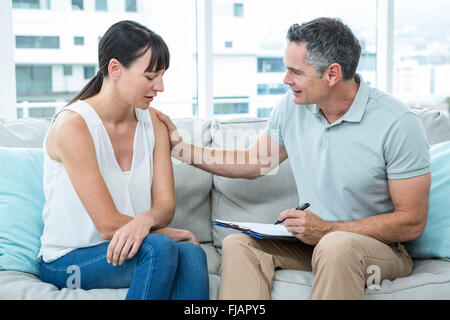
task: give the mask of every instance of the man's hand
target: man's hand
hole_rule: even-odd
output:
[[[176,242],[183,241],[189,242],[196,245],[200,245],[197,239],[193,233],[187,230],[168,227],[166,227],[151,231],[154,233],[158,233],[163,234],[169,236],[172,240]]]
[[[303,242],[309,245],[316,245],[323,236],[332,230],[332,224],[323,220],[316,215],[308,209],[301,211],[294,208],[282,212],[279,217],[279,221],[285,219],[283,224],[289,232],[290,232],[297,238]]]
[[[172,151],[174,147],[181,142],[182,142],[182,138],[180,137],[178,133],[177,128],[175,125],[167,115],[156,109],[156,113],[158,117],[166,126],[168,130],[169,137],[170,141],[171,149]]]

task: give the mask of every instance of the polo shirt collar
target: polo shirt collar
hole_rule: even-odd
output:
[[[355,74],[355,81],[359,82],[359,87],[356,95],[352,104],[347,112],[338,120],[330,126],[337,125],[343,121],[352,122],[359,122],[361,121],[366,108],[370,90],[368,86],[363,80],[360,74]],[[323,117],[319,107],[316,105],[310,105],[310,109],[312,113],[319,117]]]
[[[359,74],[355,74],[355,81],[359,82],[359,87],[356,95],[352,104],[349,109],[344,115],[341,119],[343,121],[354,122],[360,122],[364,114],[369,96],[370,91],[368,86],[363,80]]]

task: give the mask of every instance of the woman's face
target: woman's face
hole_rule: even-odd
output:
[[[147,109],[156,96],[158,92],[163,92],[164,90],[163,77],[165,70],[150,72],[145,71],[148,67],[151,55],[151,48],[147,52],[131,64],[129,68],[121,67],[121,72],[119,81],[117,83],[120,95],[125,102],[129,105],[141,109]]]

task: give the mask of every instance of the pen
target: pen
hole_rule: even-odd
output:
[[[296,210],[300,210],[301,211],[307,209],[310,205],[309,203],[305,203],[301,205],[296,208]],[[283,223],[285,219],[281,220],[277,220],[275,223],[275,225],[277,225]]]

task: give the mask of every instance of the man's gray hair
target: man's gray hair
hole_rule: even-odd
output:
[[[353,79],[358,65],[361,53],[361,47],[358,40],[348,26],[343,23],[340,19],[326,18],[322,17],[302,24],[293,24],[289,29],[287,35],[287,40],[298,43],[302,42],[306,43],[307,54],[305,62],[313,66],[321,77],[324,71],[333,63],[337,63],[341,66],[344,80],[348,81]]]

